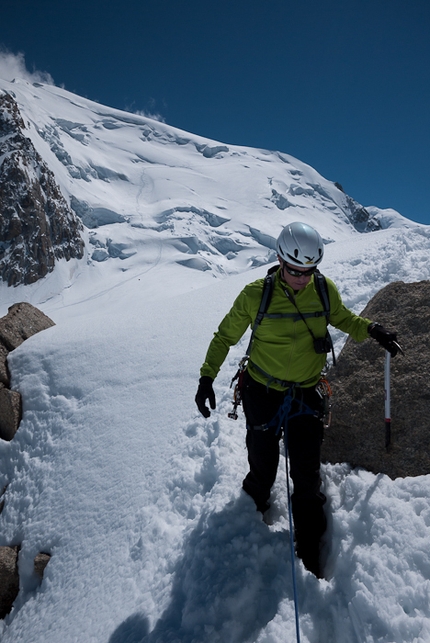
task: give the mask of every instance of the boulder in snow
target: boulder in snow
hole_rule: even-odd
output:
[[[53,321],[42,312],[27,302],[13,304],[9,309],[7,315],[0,319],[0,439],[8,441],[12,440],[19,426],[22,413],[22,403],[20,393],[9,389],[9,376],[7,364],[7,354],[16,348],[31,336],[54,325]]]
[[[12,351],[30,337],[39,332],[55,325],[53,321],[37,308],[26,302],[22,302],[11,305],[8,310],[8,314],[0,319],[0,341],[8,351]]]
[[[9,386],[9,373],[7,363],[7,356],[9,351],[0,343],[0,386]]]
[[[339,356],[336,367],[330,369],[329,378],[333,391],[333,425],[327,430],[322,450],[323,461],[349,463],[354,467],[362,467],[374,473],[384,473],[392,478],[430,474],[430,453],[428,448],[430,391],[430,280],[417,283],[393,282],[376,294],[361,314],[397,332],[399,342],[406,353],[391,359],[391,446],[388,453],[385,448],[385,407],[384,374],[385,351],[372,339],[358,344],[349,338]]]
[[[51,555],[47,553],[42,552],[37,554],[34,560],[34,570],[35,574],[40,578],[38,579],[43,579],[44,572],[46,567],[50,560]]]
[[[3,619],[11,611],[13,603],[19,591],[18,560],[18,547],[0,546],[0,619]]]
[[[20,393],[3,387],[0,390],[0,439],[8,441],[12,440],[19,427],[22,415],[22,402]]]

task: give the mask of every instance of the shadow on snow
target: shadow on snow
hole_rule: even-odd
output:
[[[203,514],[184,547],[184,555],[177,564],[174,577],[170,604],[159,619],[153,630],[149,633],[149,620],[142,614],[136,613],[127,618],[109,638],[110,643],[243,643],[253,637],[275,617],[280,603],[285,597],[293,601],[291,582],[291,564],[288,534],[284,531],[271,532],[261,519],[261,514],[255,511],[255,505],[245,493],[241,492],[240,498],[231,502],[218,513]]]

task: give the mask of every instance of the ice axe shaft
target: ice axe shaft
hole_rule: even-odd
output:
[[[389,351],[386,351],[385,361],[384,376],[385,402],[385,447],[388,452],[391,442],[391,400],[390,381],[390,377],[391,355]]]
[[[391,387],[390,385],[391,377],[390,373],[391,369],[391,354],[387,349],[385,359],[384,377],[385,399],[385,446],[387,451],[389,450],[391,443]],[[398,351],[404,356],[404,351],[397,342],[393,342]]]

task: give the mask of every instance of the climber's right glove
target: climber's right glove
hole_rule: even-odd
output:
[[[213,411],[216,407],[215,394],[213,388],[213,379],[208,376],[202,376],[199,381],[198,389],[195,397],[195,401],[200,412],[206,419],[211,415],[210,411],[206,405],[206,400],[209,400],[210,407]]]

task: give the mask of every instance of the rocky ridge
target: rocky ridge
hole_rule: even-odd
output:
[[[16,102],[8,92],[1,92],[0,98],[0,278],[11,286],[33,283],[53,270],[57,259],[82,258],[84,253],[84,243],[80,235],[83,226],[71,210],[61,192],[54,175],[34,147],[32,142],[25,134],[25,125]]]

